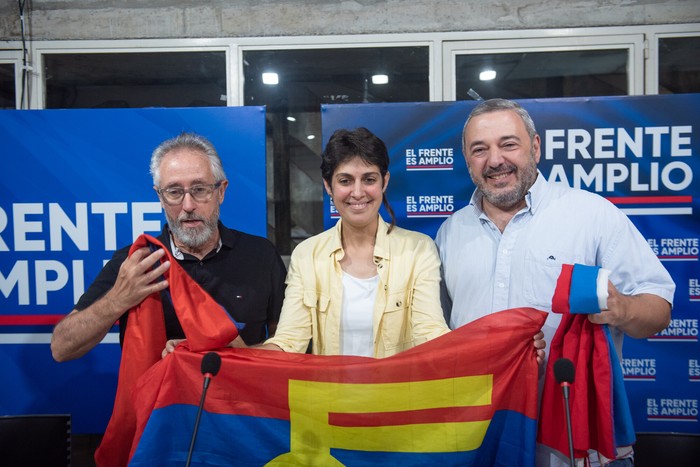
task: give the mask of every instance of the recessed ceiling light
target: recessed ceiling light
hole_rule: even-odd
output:
[[[310,140],[311,140],[315,139],[315,135],[311,134],[312,135],[307,135],[307,139]]]
[[[377,74],[372,76],[372,83],[377,85],[386,84],[390,81],[388,75],[384,74]]]
[[[296,120],[296,118],[292,116],[287,116],[286,119],[291,122],[295,122]]]
[[[279,82],[279,78],[277,73],[271,72],[264,72],[266,73],[262,73],[262,82],[267,85],[277,85]]]
[[[495,79],[497,74],[495,70],[483,70],[479,75],[479,79],[482,81],[486,81]]]

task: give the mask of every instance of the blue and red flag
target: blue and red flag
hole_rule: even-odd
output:
[[[563,314],[561,322],[550,344],[549,356],[544,385],[538,434],[538,441],[568,456],[569,451],[564,408],[561,391],[554,377],[553,365],[558,358],[567,358],[574,363],[575,375],[570,394],[571,420],[575,458],[587,458],[589,449],[597,451],[609,459],[616,459],[616,448],[635,444],[635,435],[620,364],[608,326],[591,323],[586,316],[591,313],[600,313],[607,298],[607,275],[601,267],[565,264],[558,279],[552,302],[552,311]]]
[[[131,451],[136,419],[132,403],[132,391],[137,380],[153,365],[159,361],[167,339],[160,293],[150,295],[140,304],[129,311],[128,324],[125,331],[114,409],[101,443],[95,455],[96,464],[103,467],[126,465]],[[182,269],[167,249],[154,237],[143,233],[130,248],[129,256],[138,249],[144,247],[165,249],[166,254],[160,262],[170,261],[170,267],[163,276],[168,282],[169,295],[187,338],[189,347],[196,351],[218,349],[230,343],[238,334],[236,323],[227,312]]]
[[[532,339],[547,318],[545,312],[524,308],[495,313],[405,352],[384,359],[296,354],[256,349],[222,349],[222,368],[209,387],[192,458],[192,465],[228,465],[247,466],[278,465],[374,465],[379,464],[464,466],[475,465],[529,466],[534,463],[537,416],[537,380],[538,366]],[[167,357],[151,367],[138,381],[132,398],[137,421],[131,466],[160,466],[185,464],[202,389],[201,352],[192,352],[183,344]]]

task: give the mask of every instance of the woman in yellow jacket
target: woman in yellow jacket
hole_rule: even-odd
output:
[[[336,226],[301,243],[293,252],[286,281],[287,285],[281,316],[276,332],[262,347],[293,352],[305,352],[311,340],[313,353],[320,355],[356,355],[387,357],[432,339],[449,331],[443,316],[440,301],[440,260],[433,240],[424,234],[396,227],[394,215],[385,195],[390,176],[388,151],[383,141],[364,127],[353,130],[338,130],[331,137],[322,155],[321,169],[325,187],[341,217]],[[386,223],[378,213],[382,202],[391,216],[391,223]]]

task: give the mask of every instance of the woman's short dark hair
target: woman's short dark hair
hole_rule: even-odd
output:
[[[382,140],[366,128],[361,127],[353,130],[341,129],[335,131],[329,140],[322,154],[321,171],[322,177],[328,184],[332,186],[332,177],[339,165],[346,163],[353,159],[358,158],[368,165],[378,166],[382,181],[382,186],[389,168],[389,155],[386,145]],[[382,202],[391,218],[390,232],[395,225],[395,216],[384,191]]]

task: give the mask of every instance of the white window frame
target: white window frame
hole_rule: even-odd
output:
[[[243,63],[243,54],[247,51],[258,51],[273,50],[277,51],[292,50],[333,49],[350,48],[374,48],[397,47],[427,47],[429,59],[429,101],[440,99],[432,84],[435,82],[434,75],[436,69],[434,61],[436,46],[436,41],[432,35],[420,34],[402,35],[371,35],[351,36],[275,37],[261,42],[258,38],[252,38],[240,39],[237,48],[238,63]],[[235,105],[242,105],[244,93],[244,71],[241,66],[238,78],[238,94],[239,102]]]
[[[651,33],[648,42],[648,55],[649,65],[646,70],[645,89],[645,94],[658,94],[659,66],[659,39],[666,38],[700,37],[700,25],[696,24],[694,25],[670,25],[658,27],[658,29]]]
[[[454,55],[460,51],[468,53],[505,53],[517,51],[555,51],[623,48],[629,50],[628,93],[633,95],[658,93],[658,37],[700,36],[700,23],[687,24],[523,30],[475,31],[442,33],[388,34],[230,38],[155,39],[137,40],[132,39],[112,40],[33,41],[29,43],[29,52],[35,72],[31,74],[30,109],[44,109],[44,73],[41,65],[44,54],[61,53],[110,53],[204,51],[225,51],[227,64],[227,106],[243,105],[243,80],[242,57],[245,50],[268,50],[408,46],[427,46],[429,50],[429,99],[433,101],[454,100]],[[19,60],[17,71],[21,77],[21,43],[17,41],[0,42],[0,53],[14,54],[10,60]]]
[[[10,50],[12,47],[9,42],[0,42],[0,64],[9,64],[14,65],[15,79],[15,108],[20,110],[21,106],[20,98],[21,100],[22,82],[22,71],[23,63],[21,50]],[[32,80],[30,74],[30,85]]]
[[[644,70],[644,34],[626,34],[597,36],[585,35],[580,36],[565,35],[559,37],[532,37],[528,38],[462,41],[448,41],[443,44],[443,82],[444,100],[453,102],[456,98],[456,91],[455,66],[457,56],[466,55],[475,55],[517,53],[536,53],[599,50],[627,50],[628,54],[627,74],[629,95],[643,94]]]
[[[224,52],[226,63],[226,106],[235,105],[233,78],[237,76],[238,61],[233,62],[232,45],[226,41],[213,39],[169,39],[167,40],[137,40],[95,41],[48,41],[37,42],[34,46],[34,56],[37,62],[43,65],[36,67],[39,71],[36,76],[37,85],[32,97],[33,108],[44,109],[46,91],[44,75],[43,59],[45,55],[57,54],[134,53],[201,52]]]

